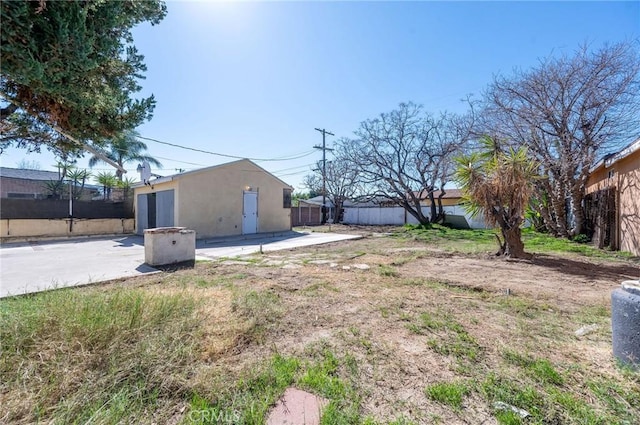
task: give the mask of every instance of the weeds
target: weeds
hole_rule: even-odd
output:
[[[564,383],[564,379],[555,369],[551,362],[545,359],[533,359],[527,356],[524,356],[514,351],[508,350],[503,351],[503,358],[509,363],[523,369],[526,374],[540,382],[556,385],[561,385]]]
[[[250,425],[263,425],[269,409],[292,383],[300,366],[300,362],[296,359],[276,355],[265,365],[258,365],[233,385],[222,388],[216,394],[217,399],[213,401],[208,400],[196,393],[191,396],[190,411],[187,415],[187,423],[197,425],[220,423],[211,419],[225,418],[232,419],[230,423],[240,423]]]
[[[433,224],[430,229],[422,226],[405,225],[393,235],[398,238],[411,239],[431,244],[436,244],[441,249],[452,252],[473,253],[496,251],[495,230],[489,229],[484,230],[478,229],[471,230],[455,229]],[[620,259],[634,259],[632,253],[602,250],[588,244],[582,238],[577,241],[554,237],[548,234],[540,233],[526,227],[522,232],[523,240],[527,251],[535,253],[573,253],[588,257],[594,257],[613,260]]]
[[[477,362],[482,352],[482,348],[477,342],[474,337],[469,334],[460,323],[455,320],[453,315],[438,310],[436,313],[423,312],[416,319],[405,325],[410,332],[420,335],[432,335],[427,341],[427,345],[438,354],[445,355],[451,355],[460,361],[466,361]]]
[[[279,297],[275,293],[268,291],[260,291],[251,290],[247,291],[237,291],[234,296],[231,306],[233,312],[250,321],[250,333],[253,338],[258,341],[263,341],[265,333],[284,313]]]
[[[505,377],[490,373],[488,377],[480,383],[480,392],[486,399],[492,403],[499,402],[506,403],[520,409],[527,411],[535,417],[539,417],[544,409],[544,398],[535,387]],[[513,418],[510,411],[503,412],[496,410],[496,416],[500,423],[512,423]]]
[[[288,387],[293,385],[328,399],[328,403],[323,410],[321,423],[329,425],[340,424],[358,424],[364,421],[359,412],[360,400],[358,393],[348,381],[341,376],[340,370],[343,365],[345,372],[358,372],[353,358],[347,355],[342,361],[330,350],[326,348],[319,352],[310,350],[314,358],[306,361],[297,358],[274,355],[268,363],[255,366],[233,385],[228,385],[216,392],[216,400],[210,400],[196,393],[192,395],[186,423],[196,425],[216,423],[212,418],[232,418],[231,423],[240,423],[250,425],[263,425],[269,410]]]
[[[143,418],[160,399],[185,391],[184,381],[190,370],[189,366],[196,341],[191,337],[195,325],[195,300],[187,295],[154,295],[143,291],[120,288],[112,291],[97,291],[62,290],[4,300],[0,305],[0,338],[2,349],[0,368],[4,390],[12,390],[3,404],[9,414],[8,421],[45,420],[51,414],[61,423],[94,421],[116,423],[131,415]],[[28,389],[24,394],[19,388]]]
[[[381,264],[378,267],[378,272],[381,276],[390,277],[397,277],[400,275],[399,274],[396,269],[387,265]]]
[[[325,281],[318,282],[312,283],[302,289],[302,293],[306,295],[313,296],[318,296],[321,292],[325,291],[338,292],[336,286],[329,282]]]
[[[442,382],[430,385],[425,388],[425,393],[430,399],[449,406],[457,411],[461,410],[464,396],[468,395],[471,391],[467,384],[460,382]]]

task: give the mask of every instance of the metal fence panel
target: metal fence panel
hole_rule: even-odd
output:
[[[0,200],[0,219],[48,219],[69,218],[69,200],[37,199],[20,199],[4,198]],[[76,201],[73,201],[73,217],[90,219],[95,218],[134,218],[132,199],[124,202],[92,201]]]

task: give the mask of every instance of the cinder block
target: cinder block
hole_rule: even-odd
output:
[[[160,266],[186,262],[191,261],[195,261],[195,248],[196,232],[182,227],[162,227],[144,230],[145,261],[148,265],[155,266]]]

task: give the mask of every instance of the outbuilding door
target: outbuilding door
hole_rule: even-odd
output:
[[[136,229],[138,234],[143,234],[144,229],[160,227],[169,227],[174,226],[174,190],[161,191],[145,194],[139,194],[137,197],[137,225]]]
[[[253,234],[257,233],[258,221],[258,192],[243,191],[243,211],[242,230],[242,234]]]

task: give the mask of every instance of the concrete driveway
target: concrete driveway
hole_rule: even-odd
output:
[[[50,289],[87,284],[159,271],[144,263],[144,245],[142,236],[131,236],[87,238],[59,241],[46,241],[23,243],[7,243],[0,246],[0,298],[10,296],[43,291]],[[261,246],[264,252],[280,250],[357,238],[361,236],[330,233],[312,233],[287,232],[276,235],[253,235],[249,237],[238,237],[207,240],[198,240],[196,244],[196,259],[202,260],[249,255],[259,251]]]

